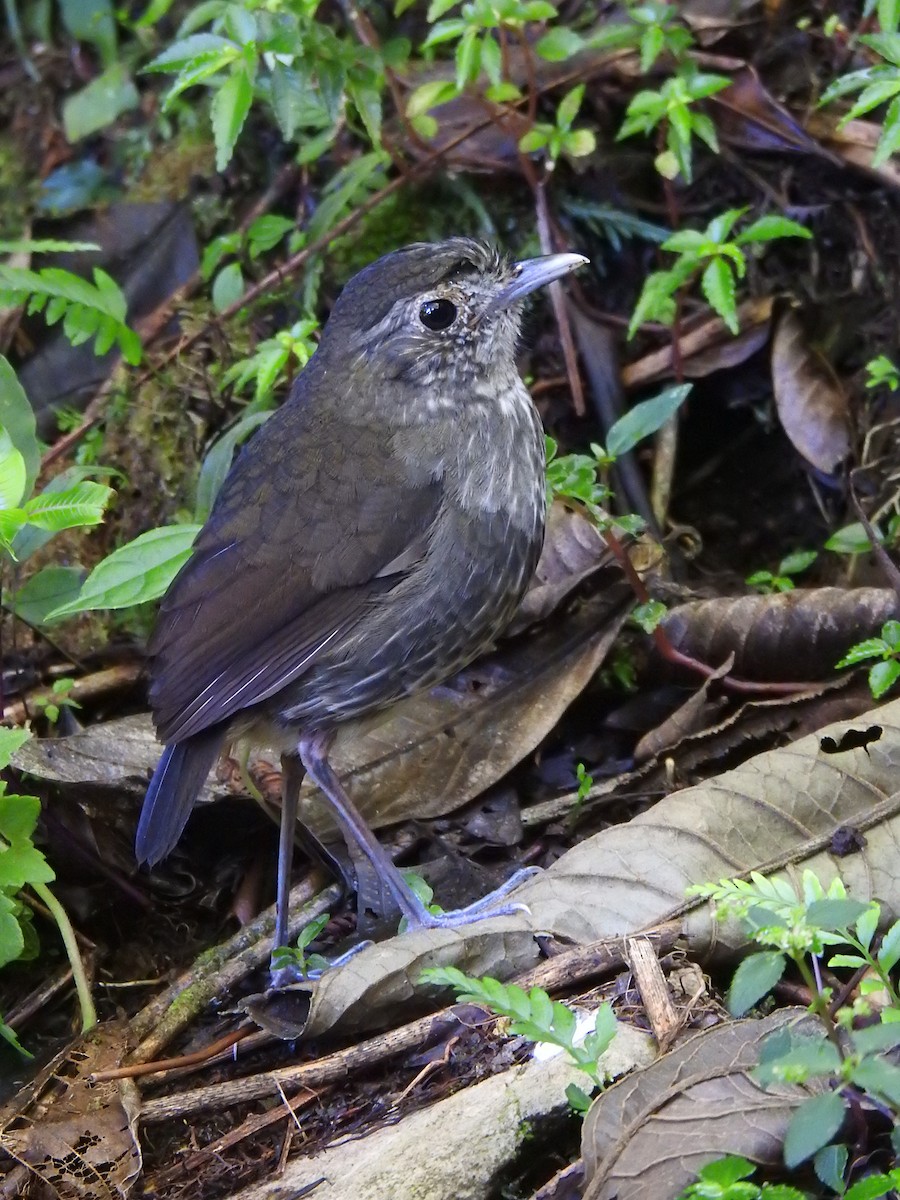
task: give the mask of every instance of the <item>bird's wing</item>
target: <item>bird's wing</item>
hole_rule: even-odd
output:
[[[426,473],[418,482],[409,480],[409,469],[393,452],[389,435],[381,429],[340,429],[340,415],[316,414],[309,405],[290,403],[263,425],[228,478],[191,557],[166,594],[150,648],[154,660],[150,696],[159,734],[165,742],[180,741],[268,697],[304,672],[324,649],[336,646],[378,596],[391,589],[424,555],[441,500],[442,482]]]

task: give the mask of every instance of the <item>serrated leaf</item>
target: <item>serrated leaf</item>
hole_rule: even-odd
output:
[[[186,66],[197,64],[205,57],[214,55],[219,56],[226,52],[236,57],[240,55],[240,47],[228,39],[211,33],[201,33],[192,35],[173,44],[152,60],[143,70],[150,72],[178,70]]]
[[[253,96],[253,85],[249,70],[245,64],[236,69],[214,94],[211,106],[212,125],[216,149],[216,168],[222,172],[231,160],[235,144],[249,112]]]
[[[834,1137],[843,1123],[845,1112],[844,1103],[839,1093],[831,1092],[807,1100],[794,1113],[785,1136],[784,1149],[785,1164],[791,1169],[811,1157]]]
[[[15,795],[0,797],[0,889],[15,891],[29,883],[50,882],[56,877],[42,853],[35,848],[31,840],[40,811],[40,802],[36,797]]]
[[[58,532],[64,529],[95,525],[102,522],[104,511],[115,493],[109,486],[90,481],[83,481],[70,488],[60,491],[46,490],[26,503],[24,507],[28,523],[51,532]]]
[[[731,332],[736,335],[739,331],[739,326],[736,309],[735,290],[735,278],[731,267],[723,258],[717,257],[708,264],[701,277],[701,288],[712,308],[720,315]]]
[[[885,934],[877,955],[878,963],[887,971],[891,971],[900,959],[900,922],[896,922]]]

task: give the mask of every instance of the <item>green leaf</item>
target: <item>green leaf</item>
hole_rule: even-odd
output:
[[[564,152],[573,158],[583,157],[593,153],[596,147],[596,138],[594,132],[588,129],[578,129],[567,134],[564,143]]]
[[[204,522],[208,517],[221,486],[230,469],[236,447],[242,444],[271,414],[267,413],[250,413],[244,415],[234,426],[214,443],[204,458],[198,479],[195,512],[195,517],[198,523]]]
[[[743,1015],[778,983],[784,972],[786,965],[785,955],[777,951],[763,951],[746,957],[738,966],[727,995],[728,1010],[735,1016]]]
[[[884,970],[890,971],[900,959],[900,921],[897,921],[885,934],[877,955],[877,961]]]
[[[569,130],[581,106],[585,90],[585,84],[579,84],[568,92],[559,103],[556,121],[557,127],[565,130]]]
[[[123,113],[136,109],[139,105],[140,100],[137,90],[125,65],[121,63],[114,63],[84,87],[65,99],[62,108],[64,131],[68,142],[73,143],[112,125]]]
[[[538,56],[549,62],[556,62],[565,61],[581,51],[585,45],[584,39],[574,31],[564,26],[556,26],[541,37],[535,45],[534,49]]]
[[[784,1160],[788,1168],[795,1167],[811,1157],[835,1136],[843,1123],[845,1111],[843,1100],[838,1092],[830,1092],[807,1100],[795,1111],[787,1130],[784,1143]]]
[[[820,1181],[836,1193],[842,1194],[844,1190],[844,1179],[848,1158],[848,1152],[846,1146],[839,1144],[833,1144],[822,1148],[816,1153],[813,1164],[815,1172]]]
[[[842,1194],[842,1200],[878,1200],[894,1191],[897,1185],[897,1180],[887,1175],[872,1176],[858,1181]]]
[[[27,475],[24,457],[14,445],[7,431],[0,427],[0,510],[9,510],[18,508],[25,491]]]
[[[469,28],[460,41],[455,53],[456,71],[456,86],[459,91],[463,90],[467,84],[477,79],[480,70],[481,52],[481,43],[474,28]]]
[[[723,258],[716,257],[707,265],[701,277],[701,288],[712,308],[720,315],[731,332],[736,335],[739,331],[739,324],[736,311],[735,280],[732,268]]]
[[[150,62],[143,70],[150,72],[178,70],[186,66],[197,65],[205,59],[214,55],[219,62],[232,61],[240,55],[241,50],[235,43],[221,36],[209,33],[202,33],[193,35],[174,43]],[[228,59],[221,59],[223,52],[229,55]]]
[[[239,263],[233,262],[224,267],[215,277],[211,291],[211,296],[214,308],[218,312],[222,312],[239,302],[244,292],[244,280],[242,271]]]
[[[109,486],[90,481],[83,481],[70,488],[60,491],[46,490],[26,503],[24,509],[29,524],[54,533],[66,529],[99,524],[103,518],[104,510],[115,493]]]
[[[876,151],[872,160],[872,166],[876,168],[881,166],[895,153],[900,149],[900,96],[891,102],[882,123],[882,134],[876,147]]]
[[[817,551],[798,551],[784,557],[779,565],[779,573],[787,575],[797,575],[808,569],[814,563],[818,556]]]
[[[545,147],[549,142],[552,130],[549,126],[543,125],[537,125],[523,135],[519,142],[519,149],[524,153],[533,153]]]
[[[196,525],[163,526],[147,532],[115,551],[95,567],[86,581],[77,599],[53,611],[47,618],[53,621],[77,613],[102,609],[124,608],[155,599],[164,594],[174,577],[190,556],[192,546],[200,527]]]
[[[59,0],[60,13],[68,31],[77,40],[89,43],[97,47],[104,67],[111,65],[116,58],[116,30],[113,7],[109,0]]]
[[[883,1096],[894,1106],[900,1105],[900,1068],[882,1058],[869,1057],[852,1069],[851,1080],[865,1090]]]
[[[890,649],[882,638],[870,638],[856,644],[850,648],[845,656],[836,664],[837,668],[853,665],[872,658],[882,658],[885,652]]]
[[[871,1055],[894,1048],[900,1044],[900,1023],[885,1023],[853,1030],[850,1036],[854,1051],[864,1056]]]
[[[216,166],[218,171],[223,171],[231,159],[236,141],[248,114],[253,96],[253,83],[250,69],[245,63],[235,70],[213,96],[211,113],[216,152]]]
[[[32,837],[40,812],[40,802],[36,797],[14,795],[0,797],[0,889],[16,891],[27,884],[52,882],[55,876],[42,853],[33,846]]]
[[[39,626],[44,624],[49,613],[74,599],[80,590],[85,573],[77,568],[61,566],[47,566],[36,573],[17,591],[5,601],[6,606],[23,620],[32,625]]]
[[[411,94],[407,102],[406,110],[407,116],[411,119],[426,113],[431,109],[452,99],[456,94],[456,89],[452,82],[444,80],[436,80],[424,84],[416,88]]]
[[[868,681],[871,693],[874,699],[879,699],[890,689],[900,676],[900,662],[895,659],[891,659],[876,664],[869,670]]]
[[[797,222],[781,216],[773,214],[759,218],[739,234],[735,240],[738,245],[754,242],[764,242],[783,237],[798,237],[809,239],[813,236],[810,230]]]
[[[867,910],[868,904],[852,899],[827,898],[814,901],[807,908],[807,918],[809,923],[825,929],[841,929],[852,926]]]
[[[29,730],[21,728],[0,727],[0,770],[4,770],[9,767],[15,754],[32,736]]]
[[[861,523],[856,522],[842,528],[828,538],[824,545],[825,550],[843,554],[855,554],[867,552],[872,548],[867,534]]]
[[[607,450],[609,455],[616,458],[629,451],[644,438],[653,434],[674,416],[691,391],[692,384],[679,384],[666,389],[657,396],[634,406],[610,428],[607,437]]]
[[[22,927],[18,919],[18,904],[9,896],[0,891],[0,968],[20,958],[25,947],[25,943]]]
[[[40,452],[36,436],[36,424],[33,409],[11,365],[4,356],[0,354],[0,428],[5,430],[12,443],[22,456],[25,464],[26,477],[22,495],[29,495],[32,489],[40,467]]]
[[[886,59],[895,66],[900,66],[900,33],[891,31],[860,36],[860,42],[875,50],[880,56]]]

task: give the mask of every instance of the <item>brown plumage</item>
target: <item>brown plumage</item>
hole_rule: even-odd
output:
[[[436,245],[413,245],[376,261],[351,280],[335,305],[318,349],[297,380],[286,404],[266,422],[234,464],[190,558],[163,601],[150,649],[153,656],[151,702],[159,734],[167,747],[146,797],[137,839],[138,857],[155,863],[178,839],[203,780],[225,740],[255,730],[303,764],[333,803],[345,830],[374,862],[407,918],[418,924],[449,924],[493,912],[488,903],[434,920],[417,902],[345,795],[326,760],[334,726],[445,679],[490,646],[516,608],[534,569],[542,542],[544,514],[543,435],[532,403],[514,367],[521,296],[581,264],[580,255],[558,255],[517,265],[477,242],[459,238]],[[292,785],[285,792],[279,935],[285,928],[286,858],[292,839],[299,771],[286,761]]]

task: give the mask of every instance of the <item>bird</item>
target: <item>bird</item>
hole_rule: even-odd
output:
[[[188,559],[164,595],[150,642],[150,707],[163,752],[145,795],[136,836],[136,857],[152,867],[177,844],[202,785],[226,743],[248,736],[279,749],[283,782],[274,946],[287,942],[288,898],[300,784],[307,773],[330,805],[344,836],[369,860],[410,927],[458,927],[511,909],[502,903],[522,873],[468,908],[433,914],[415,894],[350,799],[328,759],[337,727],[442,683],[492,646],[514,614],[536,567],[543,541],[546,501],[544,436],[541,421],[515,364],[524,297],[589,262],[579,253],[558,253],[518,261],[478,239],[453,237],[439,243],[411,243],[372,262],[350,279],[335,302],[317,347],[283,403],[244,446],[229,472]]]

